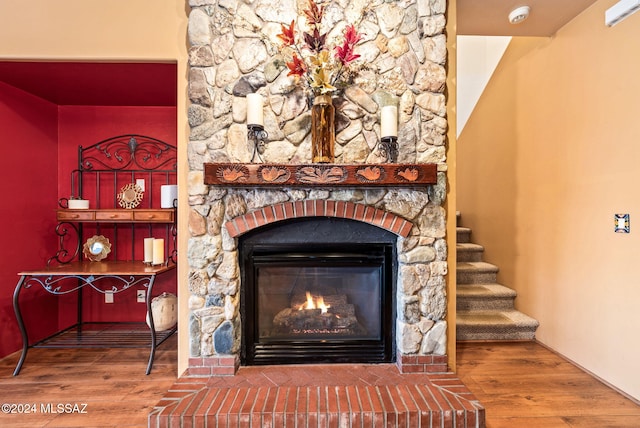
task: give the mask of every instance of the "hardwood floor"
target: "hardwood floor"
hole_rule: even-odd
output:
[[[610,388],[564,359],[535,342],[487,342],[458,342],[457,349],[458,376],[484,406],[486,410],[486,425],[490,428],[504,428],[525,427],[529,428],[564,427],[599,428],[640,427],[640,406]],[[639,377],[638,373],[629,373],[629,375]]]
[[[12,373],[18,357],[17,353],[0,360],[0,403],[36,405],[37,414],[0,414],[0,427],[147,427],[147,414],[176,380],[176,339],[175,335],[158,348],[154,369],[148,377],[144,374],[148,353],[147,349],[95,349],[73,350],[31,349],[20,375],[13,378]],[[640,427],[640,406],[599,382],[570,363],[534,342],[496,343],[458,343],[458,375],[485,407],[487,426],[493,428],[597,427],[601,428]],[[85,413],[43,413],[42,406],[57,409],[57,404],[71,404],[70,410],[82,410],[82,404],[86,404]]]
[[[38,413],[26,414],[10,414],[0,413],[0,427],[146,427],[148,413],[177,379],[177,338],[175,334],[157,348],[153,370],[149,376],[145,375],[149,351],[141,348],[99,349],[30,349],[25,363],[19,376],[12,376],[19,354],[15,353],[0,361],[0,403],[24,404],[35,405]],[[82,404],[86,404],[85,413],[43,413],[42,405],[45,410],[50,403],[55,411],[58,404],[71,404],[70,410],[75,410],[72,405],[77,404],[82,411]]]

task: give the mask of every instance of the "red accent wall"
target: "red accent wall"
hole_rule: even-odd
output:
[[[21,349],[22,343],[12,304],[13,294],[18,279],[17,272],[43,266],[57,249],[55,210],[59,198],[71,196],[71,172],[77,165],[77,149],[79,145],[87,146],[114,136],[132,133],[146,135],[177,145],[176,107],[147,107],[59,106],[0,82],[0,169],[2,176],[0,183],[3,201],[0,207],[0,215],[4,222],[2,243],[0,250],[0,358]],[[41,339],[76,322],[76,295],[54,297],[35,286],[22,292],[20,301],[31,342]],[[136,302],[134,289],[115,295],[114,304],[105,304],[102,294],[85,292],[83,310],[87,321],[145,321],[145,305]],[[176,292],[176,270],[158,278],[154,287],[154,294],[164,291]]]
[[[58,197],[69,197],[71,190],[71,171],[77,167],[77,150],[79,145],[86,147],[111,137],[127,134],[141,134],[159,139],[173,145],[177,145],[176,107],[149,107],[59,106],[59,153]],[[146,305],[136,302],[135,290],[131,289],[114,295],[114,303],[106,304],[102,294],[91,292],[84,293],[83,311],[85,321],[145,321]],[[74,323],[76,318],[76,306],[74,297],[60,298],[60,326],[66,326]],[[166,290],[176,294],[176,270],[157,277],[154,287],[154,296]],[[132,241],[124,242],[121,236],[117,245],[124,248],[130,245]],[[87,237],[93,235],[95,230],[88,224],[85,229]],[[142,242],[134,243],[140,250],[140,260],[142,260]],[[160,203],[159,195],[154,195],[154,200]],[[153,233],[157,237],[163,236]]]
[[[18,278],[18,270],[41,267],[56,250],[56,242],[54,233],[57,192],[56,186],[58,153],[57,140],[58,106],[8,85],[0,82],[0,192],[2,199],[0,206],[0,217],[2,221],[2,237],[0,247],[0,327],[0,358],[20,349],[22,343],[12,305],[13,294]],[[40,339],[52,333],[56,327],[55,323],[42,323],[43,316],[55,320],[57,309],[55,297],[48,295],[37,286],[22,292],[21,307],[32,340]]]

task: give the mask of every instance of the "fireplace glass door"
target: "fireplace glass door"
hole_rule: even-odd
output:
[[[260,246],[253,248],[246,267],[245,316],[246,325],[244,338],[243,357],[245,364],[270,364],[324,362],[386,362],[391,360],[391,293],[387,287],[391,279],[390,258],[392,250],[390,245],[356,245],[322,246],[311,249],[307,246]]]

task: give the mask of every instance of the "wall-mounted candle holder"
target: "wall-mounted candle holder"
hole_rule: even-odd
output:
[[[384,157],[387,163],[396,163],[398,155],[399,148],[396,136],[381,137],[378,147],[379,151],[382,157]]]
[[[248,140],[253,143],[253,153],[252,157],[251,162],[255,162],[256,156],[262,163],[263,161],[261,155],[265,152],[265,141],[268,137],[268,133],[264,129],[263,125],[249,124],[247,125],[248,131]]]

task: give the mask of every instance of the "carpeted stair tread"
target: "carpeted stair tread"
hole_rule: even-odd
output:
[[[498,267],[492,264],[484,262],[458,262],[456,272],[457,284],[474,284],[495,283],[497,279]]]
[[[484,251],[484,247],[480,245],[472,243],[457,243],[456,247],[456,251],[457,257],[458,262],[473,262],[482,261]]]
[[[474,271],[483,272],[492,272],[496,273],[500,270],[497,266],[489,263],[480,261],[481,262],[463,262],[457,263],[457,272],[470,272]]]
[[[457,297],[509,297],[514,298],[518,295],[515,290],[509,288],[499,284],[461,284],[457,290]]]
[[[457,289],[457,294],[456,305],[457,311],[494,310],[504,310],[513,309],[514,301],[517,295],[516,291],[507,287],[497,284],[460,284]]]
[[[486,311],[475,311],[471,313],[465,313],[457,314],[457,321],[459,325],[466,326],[475,325],[479,326],[494,325],[500,326],[501,325],[515,324],[517,326],[525,327],[538,326],[538,321],[514,309],[513,310],[495,311],[490,310]]]
[[[504,311],[476,311],[457,314],[456,331],[458,340],[531,340],[535,338],[535,332],[539,324],[536,320],[516,310],[506,310]]]

